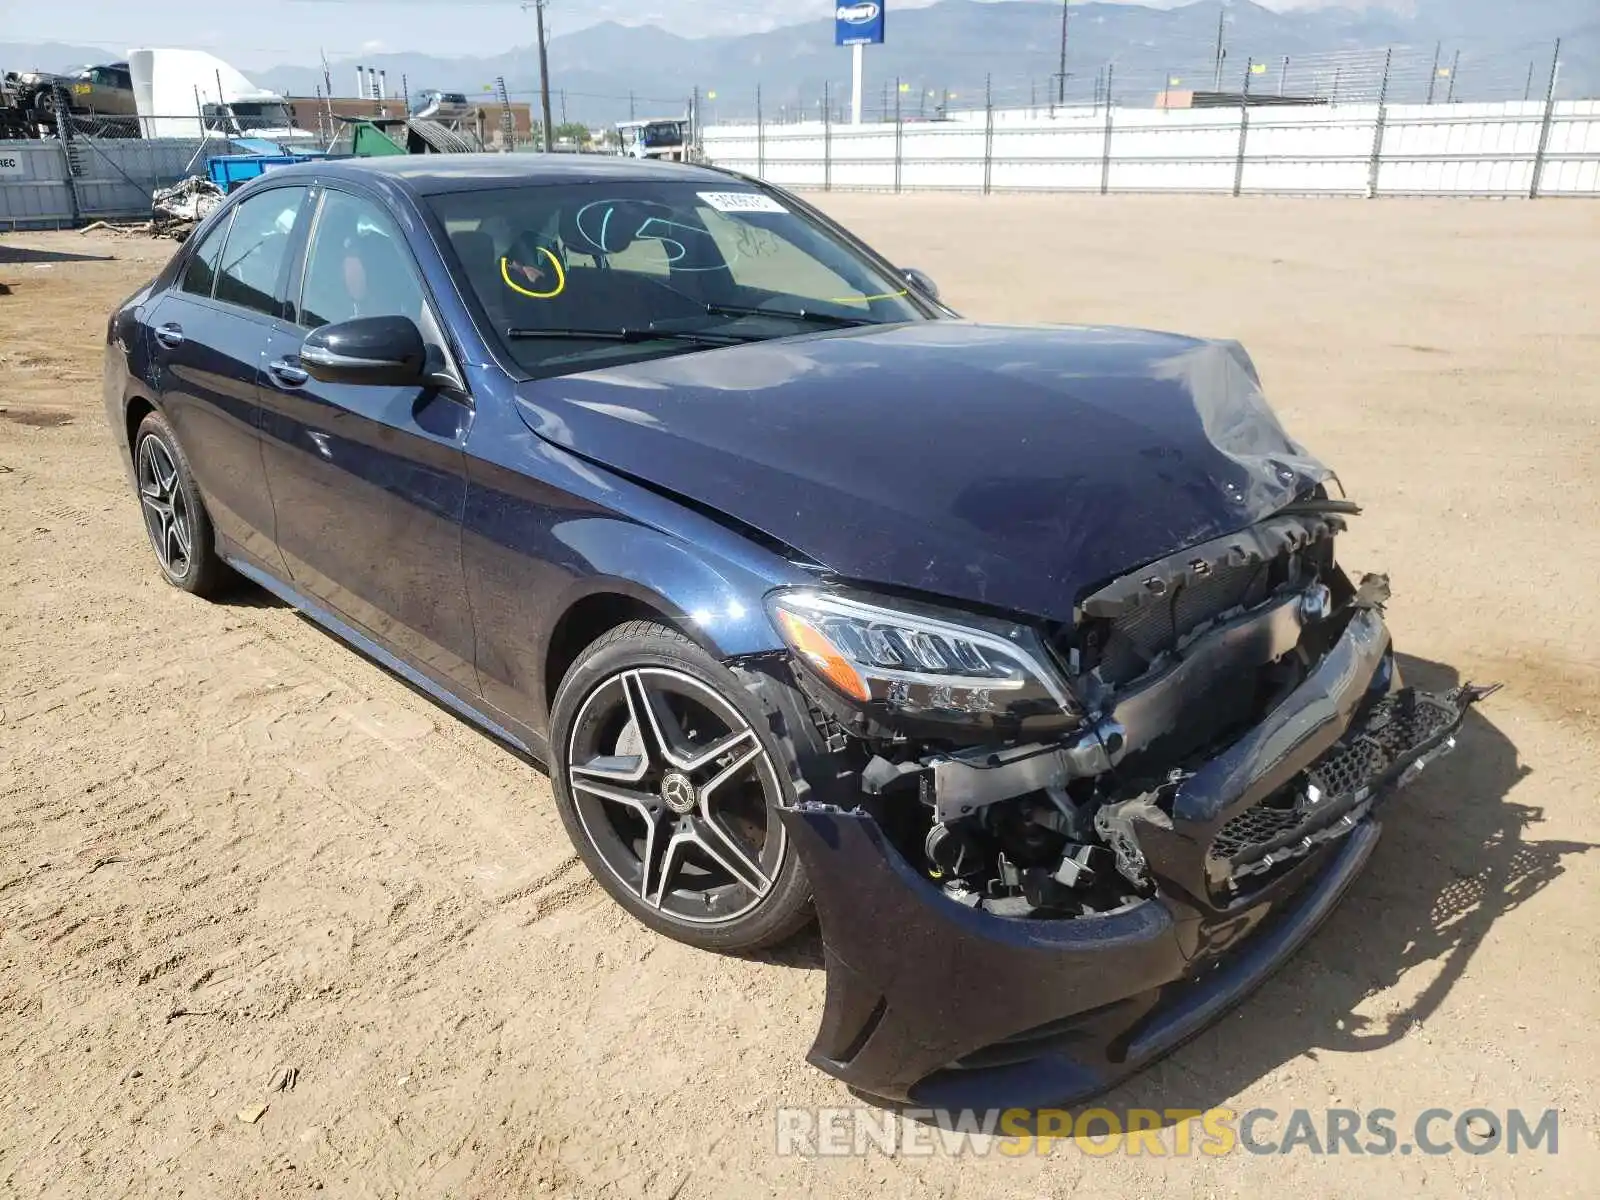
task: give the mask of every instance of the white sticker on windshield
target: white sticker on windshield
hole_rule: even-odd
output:
[[[726,213],[784,213],[789,211],[770,196],[757,192],[699,192],[698,197],[716,211]]]

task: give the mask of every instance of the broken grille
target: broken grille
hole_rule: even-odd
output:
[[[1270,844],[1296,829],[1306,818],[1296,808],[1273,808],[1264,802],[1249,809],[1230,820],[1214,838],[1210,851],[1211,858],[1230,859],[1249,849]]]
[[[1278,793],[1229,820],[1215,836],[1208,852],[1211,859],[1237,862],[1254,858],[1300,839],[1304,830],[1325,824],[1330,817],[1358,803],[1402,761],[1448,730],[1460,716],[1454,707],[1434,697],[1406,689],[1376,702],[1357,735],[1343,742],[1309,768],[1295,791]]]

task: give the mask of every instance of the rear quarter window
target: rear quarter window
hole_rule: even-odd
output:
[[[232,219],[231,215],[226,217],[208,232],[192,253],[184,269],[179,286],[181,291],[197,296],[212,297],[214,290],[217,265],[223,250]]]

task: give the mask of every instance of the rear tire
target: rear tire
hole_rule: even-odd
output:
[[[807,925],[812,918],[808,878],[778,814],[792,799],[781,748],[771,732],[769,716],[730,671],[688,637],[658,623],[634,620],[608,632],[585,650],[560,684],[551,713],[551,776],[560,815],[572,843],[590,871],[620,905],[649,927],[683,943],[730,954],[777,946]]]
[[[133,455],[136,482],[145,528],[162,574],[175,587],[204,598],[214,597],[224,586],[230,573],[215,551],[215,533],[189,465],[168,422],[159,412],[151,412],[141,423],[134,438]]]

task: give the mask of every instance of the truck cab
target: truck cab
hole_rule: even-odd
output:
[[[622,156],[640,159],[651,158],[673,161],[686,161],[688,121],[680,118],[659,118],[619,122],[616,126],[619,142],[619,152]]]

